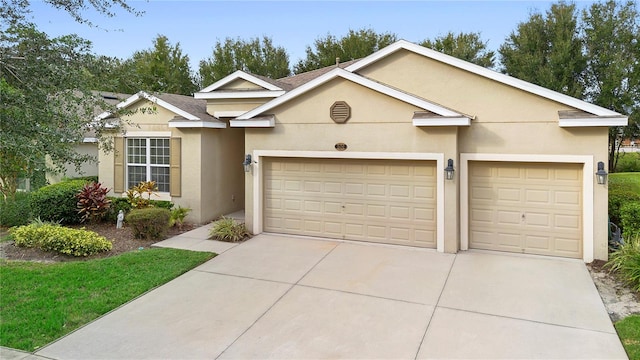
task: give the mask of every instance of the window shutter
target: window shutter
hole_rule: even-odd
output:
[[[181,195],[181,138],[171,138],[170,143],[170,195],[180,197]]]
[[[125,152],[124,137],[114,137],[114,186],[113,190],[116,195],[122,194],[125,190]]]

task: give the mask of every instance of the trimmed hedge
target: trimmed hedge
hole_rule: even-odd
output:
[[[54,224],[30,224],[30,225],[13,228],[10,231],[16,246],[27,247],[36,247],[46,251],[55,251],[60,253],[78,257],[92,255],[99,252],[111,250],[113,244],[105,238],[94,232],[81,229],[73,229]]]
[[[168,209],[156,207],[151,208],[133,209],[127,214],[125,221],[132,227],[135,238],[154,239],[159,239],[165,234],[169,227],[169,221],[171,213]]]
[[[610,183],[609,190],[608,210],[609,212],[610,221],[620,225],[622,224],[621,213],[621,207],[629,202],[633,202],[640,201],[640,194],[635,191],[629,189],[623,184],[614,185],[613,183]]]
[[[15,200],[7,199],[6,200],[0,197],[0,226],[7,227],[19,226],[28,224],[32,217],[30,203],[30,193],[22,192],[17,192],[15,198]]]
[[[43,221],[59,222],[65,224],[75,224],[80,223],[81,217],[78,213],[76,196],[87,182],[84,180],[72,180],[46,186],[36,191],[31,193],[30,203],[33,217],[39,218]]]
[[[625,239],[640,237],[640,201],[635,201],[633,202],[629,202],[623,205],[620,210],[621,224],[623,231]]]

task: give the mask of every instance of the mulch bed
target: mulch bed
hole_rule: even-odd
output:
[[[22,260],[48,262],[55,262],[74,261],[92,259],[109,257],[123,253],[149,247],[157,242],[193,229],[197,226],[190,224],[184,224],[182,228],[172,227],[162,239],[154,240],[135,239],[131,228],[125,226],[123,229],[117,229],[114,223],[96,223],[94,224],[85,224],[78,226],[70,226],[77,228],[83,228],[96,232],[111,241],[113,246],[111,251],[96,254],[88,257],[77,257],[31,248],[17,247],[11,242],[5,242],[0,244],[4,258],[10,260]]]

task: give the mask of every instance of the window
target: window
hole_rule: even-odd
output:
[[[127,188],[131,188],[143,181],[155,181],[159,192],[170,192],[170,139],[166,138],[127,138],[126,146],[127,162]]]

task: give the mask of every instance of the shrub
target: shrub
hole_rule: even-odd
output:
[[[123,211],[126,215],[132,208],[127,198],[117,197],[108,197],[108,200],[110,200],[110,206],[105,216],[105,220],[115,223],[117,220],[117,216],[120,210],[124,210]]]
[[[109,210],[110,202],[106,195],[109,190],[101,186],[101,183],[94,183],[86,184],[76,196],[78,200],[77,202],[78,212],[81,216],[81,221],[83,222],[88,220],[93,221],[100,220],[107,212]]]
[[[637,235],[633,237],[627,238],[624,245],[610,255],[610,260],[604,265],[618,274],[623,280],[633,287],[634,291],[640,291],[640,236]]]
[[[623,231],[624,237],[627,238],[637,237],[640,236],[640,201],[635,201],[633,202],[628,202],[623,205],[620,210],[621,224]]]
[[[39,217],[45,221],[59,221],[65,224],[73,224],[81,222],[81,218],[77,210],[77,200],[76,196],[87,182],[83,180],[72,180],[43,187],[36,191],[31,193],[30,204],[34,217]]]
[[[212,239],[229,242],[238,242],[244,239],[250,235],[244,223],[238,222],[231,218],[222,217],[221,219],[214,222],[209,234]]]
[[[127,191],[127,197],[129,202],[133,208],[140,209],[150,207],[151,195],[158,195],[154,193],[158,191],[155,181],[143,181],[137,185]]]
[[[617,224],[621,224],[621,215],[620,210],[623,205],[629,202],[640,201],[640,194],[633,190],[628,188],[625,183],[616,184],[610,181],[609,189],[609,193],[608,208],[610,220],[611,221]]]
[[[105,238],[94,232],[81,229],[66,228],[56,224],[40,223],[34,223],[29,225],[12,228],[10,232],[15,242],[15,246],[30,247],[36,247],[46,251],[54,251],[64,254],[75,256],[88,256],[99,252],[111,250],[112,244]]]
[[[30,193],[19,192],[15,194],[15,199],[4,199],[0,196],[0,226],[7,227],[19,226],[28,224],[28,223],[31,218]]]
[[[182,229],[182,226],[185,218],[191,210],[190,208],[184,208],[180,206],[177,206],[179,207],[172,210],[171,209],[171,214],[169,222],[169,226],[172,227],[176,225],[177,225],[179,229]]]
[[[142,209],[132,209],[124,220],[132,227],[135,238],[154,239],[159,239],[165,234],[169,226],[170,212],[169,210],[161,208],[146,208]]]
[[[629,152],[627,153],[621,153],[619,157],[616,165],[615,172],[640,172],[640,152]]]

